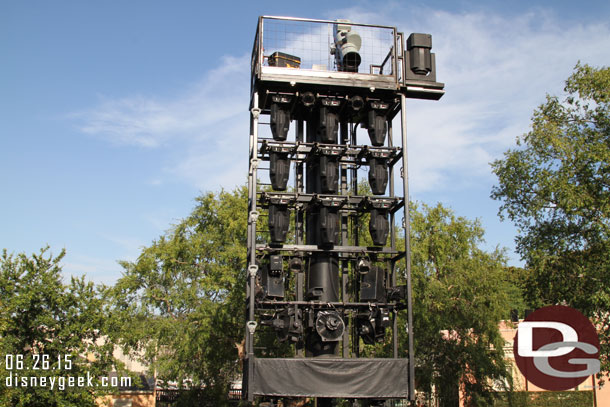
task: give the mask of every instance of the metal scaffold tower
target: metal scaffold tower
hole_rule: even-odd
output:
[[[318,397],[320,406],[334,398],[381,400],[415,398],[412,298],[410,261],[406,115],[406,98],[438,100],[444,93],[442,83],[436,82],[435,62],[430,34],[411,34],[407,40],[395,27],[359,24],[344,20],[329,21],[265,16],[259,18],[251,61],[251,84],[248,192],[248,271],[243,394],[250,402],[257,397]],[[279,342],[292,344],[292,357],[270,357],[256,345],[258,334],[273,331]],[[391,331],[393,355],[389,358],[361,358],[362,345],[383,342]],[[408,350],[405,357],[399,357],[397,312],[407,312]],[[395,223],[402,220],[405,247],[398,247],[398,229]],[[400,130],[395,132],[392,119],[400,115]],[[367,172],[368,183],[359,183],[359,174]],[[395,178],[402,179],[402,185],[395,185]],[[403,259],[405,267],[397,267]]]

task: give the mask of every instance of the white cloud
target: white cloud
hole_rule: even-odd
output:
[[[514,143],[515,138],[527,131],[533,110],[543,101],[546,93],[560,94],[565,80],[579,60],[592,65],[610,65],[610,25],[606,23],[566,25],[542,9],[527,12],[517,17],[507,17],[486,12],[470,13],[452,13],[422,8],[406,10],[396,3],[391,3],[380,14],[353,8],[340,15],[358,22],[393,24],[407,35],[411,32],[427,32],[433,34],[433,51],[437,56],[437,79],[446,84],[446,95],[438,102],[408,101],[408,127],[411,187],[413,191],[420,192],[442,188],[459,188],[466,182],[491,177],[489,163]]]
[[[507,17],[487,12],[453,13],[428,9],[407,9],[398,3],[391,3],[380,13],[363,12],[359,8],[332,13],[359,22],[395,25],[403,32],[429,32],[433,34],[433,50],[437,55],[438,80],[446,83],[446,94],[440,102],[408,101],[408,127],[412,191],[419,192],[438,188],[457,187],[477,179],[490,179],[489,163],[515,142],[515,137],[527,131],[533,109],[543,101],[545,93],[560,93],[565,80],[578,60],[594,65],[609,65],[610,27],[607,23],[562,25],[560,20],[542,10],[529,11],[519,16]],[[176,176],[202,190],[245,183],[248,127],[249,56],[224,58],[218,67],[208,73],[188,90],[168,100],[136,96],[104,101],[97,107],[81,114],[83,131],[116,143],[154,148],[177,142],[181,150],[166,169],[168,176]]]

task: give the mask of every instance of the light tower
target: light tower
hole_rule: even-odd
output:
[[[406,140],[406,98],[438,100],[444,93],[442,83],[436,82],[435,62],[430,34],[411,34],[407,40],[395,27],[359,24],[344,20],[329,21],[265,16],[259,18],[251,61],[251,80],[249,164],[248,272],[243,396],[252,401],[256,397],[300,396],[320,398],[319,406],[334,398],[363,399],[414,398],[414,362],[409,234],[409,214]],[[256,337],[264,329],[275,331],[278,340],[294,345],[294,357],[271,358],[256,350]],[[360,358],[361,343],[372,344],[383,340],[391,329],[394,353],[391,358]],[[397,312],[407,311],[408,357],[399,358]],[[358,190],[359,171],[365,170],[372,196]],[[405,247],[397,248],[397,221],[402,210]],[[404,285],[397,285],[397,263],[405,258]],[[261,117],[268,117],[270,137],[260,136]],[[401,166],[402,188],[394,186],[396,166]],[[262,170],[269,171],[269,188],[261,187]],[[393,118],[401,115],[399,136],[394,133]]]

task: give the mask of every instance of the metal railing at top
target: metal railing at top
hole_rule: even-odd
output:
[[[335,32],[338,26],[346,27],[351,33],[355,33],[361,38],[361,45],[358,51],[360,62],[356,72],[361,74],[393,76],[399,82],[402,54],[402,36],[397,32],[395,27],[297,18],[264,16],[259,18],[252,54],[252,74],[253,80],[261,71],[262,67],[273,66],[278,66],[275,59],[269,58],[273,55],[286,55],[294,61],[298,61],[296,68],[293,62],[292,67],[301,70],[338,72],[343,69],[338,65],[336,57],[331,52],[332,48],[337,46]]]

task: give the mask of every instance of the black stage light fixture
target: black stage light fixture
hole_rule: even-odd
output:
[[[360,272],[360,301],[386,302],[385,280],[385,270],[380,267],[376,266],[371,268],[366,272]]]
[[[287,153],[269,152],[270,164],[270,179],[272,186],[274,190],[282,191],[286,190],[289,177],[290,169],[290,161]]]
[[[316,99],[315,95],[311,92],[306,92],[301,95],[301,100],[304,106],[309,107],[313,106],[315,103]]]
[[[266,298],[284,298],[284,277],[282,273],[281,266],[281,256],[274,256],[279,257],[280,267],[279,271],[273,269],[275,268],[277,269],[277,263],[274,263],[273,259],[270,260],[269,264],[263,267],[261,278],[261,284],[263,288],[264,293]]]
[[[388,180],[388,168],[387,159],[383,158],[377,158],[371,157],[369,160],[369,169],[368,178],[372,193],[375,195],[384,195],[387,186]]]
[[[336,209],[323,206],[319,208],[318,221],[319,223],[318,228],[320,235],[320,243],[324,245],[334,244],[338,244],[340,223],[339,220],[339,216]]]
[[[289,271],[292,273],[297,273],[302,271],[303,269],[303,263],[302,259],[298,257],[295,257],[290,260],[289,265]]]
[[[356,263],[356,266],[357,270],[360,274],[364,274],[368,273],[371,267],[370,261],[368,259],[364,258],[359,258]]]
[[[289,105],[291,98],[284,96],[279,96],[275,95],[272,97],[272,101],[270,108],[270,126],[272,134],[274,140],[279,141],[286,141],[290,125],[290,109]]]
[[[282,243],[286,241],[286,238],[289,227],[290,213],[286,205],[280,205],[270,204],[268,211],[268,221],[271,243]]]
[[[374,344],[378,342],[382,342],[385,336],[385,329],[390,326],[391,323],[389,315],[389,311],[385,308],[373,308],[373,309],[359,313],[356,318],[356,323],[358,332],[365,344]]]
[[[432,70],[432,59],[431,55],[432,41],[430,34],[412,33],[407,40],[407,50],[409,54],[409,68],[415,75],[428,75]]]
[[[388,103],[376,101],[372,101],[370,104],[370,109],[367,116],[368,121],[367,126],[369,137],[373,146],[384,146],[387,129],[386,111],[390,107]]]
[[[333,194],[337,193],[338,189],[339,168],[338,161],[338,157],[334,156],[322,155],[319,158],[319,169],[320,183],[321,193],[329,194]]]
[[[346,72],[358,72],[358,68],[361,62],[361,57],[359,53],[362,42],[360,35],[353,31],[349,20],[337,20],[333,27],[334,33],[334,43],[331,47],[330,51],[335,57],[338,71]]]
[[[388,211],[383,209],[372,208],[370,212],[369,231],[374,244],[378,246],[385,246],[389,233]]]
[[[330,342],[337,341],[342,337],[345,330],[345,324],[340,314],[334,310],[330,310],[326,311],[318,311],[315,324],[316,331],[323,342]]]
[[[319,110],[318,129],[318,140],[323,143],[332,144],[337,144],[339,121],[338,115],[335,110],[340,105],[340,101],[336,99],[325,98],[321,100],[322,105]]]
[[[355,96],[349,99],[350,107],[356,112],[360,110],[364,107],[364,101],[362,97],[358,96]]]
[[[274,315],[271,325],[275,330],[280,342],[285,342],[287,341],[296,343],[302,340],[303,330],[302,311],[293,307],[288,307]]]

